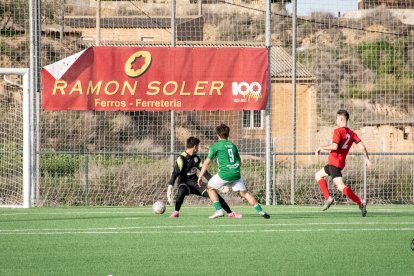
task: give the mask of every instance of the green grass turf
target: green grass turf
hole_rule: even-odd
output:
[[[184,205],[179,219],[167,218],[173,208],[168,206],[166,214],[154,215],[148,207],[132,208],[109,208],[99,207],[8,209],[0,209],[0,275],[216,275],[414,275],[414,252],[411,248],[411,243],[414,238],[414,205],[388,205],[368,206],[368,217],[362,218],[356,206],[334,206],[326,212],[320,212],[321,206],[265,206],[272,219],[266,220],[257,216],[253,208],[245,206],[234,206],[234,210],[245,215],[241,220],[226,218],[210,220],[206,217],[214,212],[211,207],[189,207]]]

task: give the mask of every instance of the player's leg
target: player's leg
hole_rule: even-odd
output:
[[[207,191],[210,198],[213,203],[213,206],[215,209],[216,210],[214,214],[208,217],[212,219],[224,216],[224,212],[222,208],[221,204],[219,201],[218,195],[215,189],[208,187]]]
[[[322,193],[323,193],[325,200],[324,205],[322,211],[324,211],[330,208],[330,207],[334,201],[334,200],[330,195],[328,187],[328,184],[325,178],[330,175],[331,175],[330,170],[331,166],[327,165],[316,173],[315,174],[315,178]]]
[[[315,178],[322,193],[323,193],[325,200],[328,200],[330,196],[330,195],[327,182],[325,178],[330,174],[327,172],[328,168],[328,166],[327,166],[323,168],[316,173],[315,174]]]
[[[220,204],[222,207],[228,214],[232,212],[229,206],[225,200],[218,194],[217,194],[219,202],[220,202]]]
[[[217,193],[218,200],[220,204],[224,210],[225,211],[228,213],[230,213],[232,212],[231,209],[225,200],[218,194]],[[205,188],[205,190],[199,195],[207,198],[209,198],[208,191],[207,193],[207,188]]]
[[[247,190],[245,186],[244,182],[242,178],[241,178],[237,181],[233,182],[231,186],[232,186],[233,191],[235,191],[239,192],[240,196],[246,199],[251,206],[253,206],[258,214],[267,219],[269,219],[270,215],[265,212],[262,207],[258,202],[255,197],[252,196]]]
[[[367,213],[366,208],[366,204],[363,202],[361,200],[354,192],[352,189],[344,184],[342,176],[339,176],[332,179],[338,190],[339,190],[347,197],[356,203],[359,207],[361,211],[362,216],[365,217]]]
[[[225,210],[229,217],[241,218],[241,215],[237,214],[238,213],[232,212],[232,211],[228,204],[227,203],[220,195],[221,194],[218,194],[218,198],[221,205],[224,210]]]
[[[176,197],[175,207],[175,211],[170,215],[170,217],[175,218],[179,217],[179,212],[184,201],[185,196],[190,194],[190,192],[189,187],[185,184],[183,183],[179,185]]]
[[[250,205],[252,205],[255,209],[258,214],[266,219],[270,219],[270,215],[264,211],[260,203],[259,204],[255,197],[252,196],[249,192],[245,191],[239,191],[240,196],[246,199]]]
[[[242,215],[232,211],[231,209],[225,200],[217,192],[218,198],[218,200],[223,209],[227,212],[228,216],[228,217],[235,218],[242,218]],[[190,186],[190,193],[209,198],[209,196],[207,190],[207,185],[203,184],[200,188],[196,183],[194,186]]]
[[[207,187],[207,192],[209,196],[211,201],[213,202],[213,206],[216,210],[214,214],[208,218],[215,218],[219,217],[224,216],[224,212],[221,205],[216,189],[218,189],[225,185],[226,181],[222,179],[216,173],[209,181]]]
[[[220,194],[216,194],[218,195],[218,199],[220,203],[220,204],[224,210],[228,215],[228,217],[235,218],[242,218],[242,215],[232,211],[230,207],[224,199]],[[201,196],[206,197],[208,198],[209,196],[207,192],[207,190],[204,190]]]
[[[332,175],[333,181],[339,191],[340,191],[346,196],[357,204],[360,205],[361,203],[361,201],[359,197],[353,192],[351,188],[350,188],[344,184],[341,171],[338,169],[335,170],[335,166],[332,171]]]

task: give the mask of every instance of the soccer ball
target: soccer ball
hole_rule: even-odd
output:
[[[154,213],[159,214],[163,214],[165,212],[166,208],[166,207],[163,201],[157,201],[153,204],[152,208],[154,212]]]

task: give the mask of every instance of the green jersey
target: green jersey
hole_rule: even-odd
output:
[[[231,142],[227,140],[220,140],[212,145],[209,150],[208,158],[211,160],[216,157],[219,169],[218,175],[224,180],[229,181],[233,181],[241,179],[240,168],[241,163],[240,158],[237,147]]]

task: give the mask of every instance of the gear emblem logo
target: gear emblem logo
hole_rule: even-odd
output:
[[[138,77],[146,72],[150,66],[152,61],[152,57],[149,51],[138,51],[130,56],[126,62],[125,65],[125,72],[129,77],[134,78]]]

